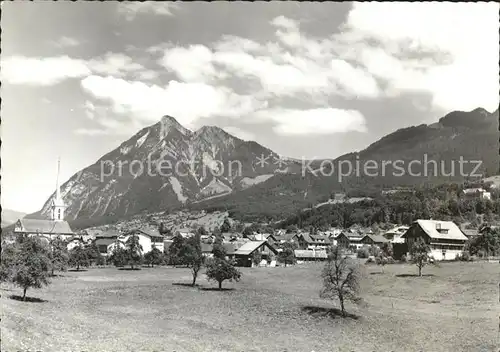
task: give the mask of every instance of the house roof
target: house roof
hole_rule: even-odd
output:
[[[370,238],[373,242],[378,243],[382,243],[389,242],[384,236],[380,235],[378,235],[368,234],[363,237],[363,239],[368,238]]]
[[[479,231],[475,229],[462,229],[462,232],[468,237],[474,237],[479,235]]]
[[[137,230],[140,232],[141,232],[146,235],[150,237],[165,237],[161,234],[160,234],[159,230],[155,228],[141,228]]]
[[[21,224],[21,232],[28,233],[54,234],[73,234],[73,232],[69,225],[67,221],[40,220],[38,219],[21,219],[17,221]]]
[[[285,234],[278,235],[274,235],[274,237],[276,241],[290,241],[295,237],[297,236],[297,233],[283,233]]]
[[[96,239],[101,238],[115,238],[120,236],[121,235],[119,231],[113,229],[109,229],[109,230],[102,231],[101,233],[96,234]]]
[[[275,249],[270,246],[267,242],[268,241],[250,241],[244,244],[235,251],[235,254],[244,255],[248,255],[254,252],[255,250],[263,245],[267,246],[273,250],[273,252],[276,252]]]
[[[408,230],[410,228],[407,226],[398,226],[396,227],[395,227],[390,230],[385,232],[385,234],[402,234]]]
[[[445,239],[462,240],[466,241],[468,239],[456,224],[450,221],[424,220],[418,220],[415,222],[431,239]],[[445,229],[449,230],[445,233],[438,232],[439,225],[441,229]],[[406,236],[407,232],[402,236]]]
[[[236,249],[237,246],[233,243],[224,243],[222,244],[226,252],[226,254],[230,255],[235,253]],[[203,253],[211,253],[213,250],[213,244],[209,244],[201,242],[201,248]]]
[[[463,190],[463,193],[467,194],[476,193],[482,193],[486,191],[482,188],[468,188]]]
[[[327,252],[323,250],[322,251],[304,250],[294,250],[295,257],[298,258],[327,258]]]

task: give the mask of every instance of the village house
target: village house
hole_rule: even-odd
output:
[[[482,188],[468,188],[463,190],[463,193],[466,198],[471,199],[475,199],[479,198],[480,199],[491,200],[491,193]]]
[[[106,256],[114,250],[114,243],[118,241],[118,239],[121,235],[119,231],[112,229],[107,230],[97,233],[95,233],[95,239],[94,241],[97,247],[100,254]]]
[[[357,231],[344,231],[335,238],[337,245],[343,248],[348,249],[356,250],[362,247],[363,243],[361,241],[365,235]]]
[[[140,245],[142,246],[142,254],[145,254],[149,252],[155,247],[162,252],[164,251],[164,236],[159,233],[158,229],[154,228],[144,227],[146,228],[142,228],[134,230],[125,235],[120,236],[119,240],[125,244],[130,236],[134,235],[138,236]]]
[[[308,233],[301,233],[298,239],[299,248],[304,250],[309,249],[325,249],[332,245],[332,241],[327,236],[321,235],[312,235]]]
[[[278,251],[271,245],[266,241],[249,241],[237,249],[234,253],[234,257],[236,261],[237,266],[248,267],[254,266],[253,259],[254,253],[259,253],[263,261],[270,263],[273,257],[277,255]]]
[[[390,241],[381,235],[367,234],[361,239],[361,243],[365,245],[375,245],[381,247],[384,243],[388,243]]]
[[[231,243],[223,243],[222,245],[226,253],[227,258],[232,258],[237,249],[238,245],[239,244]],[[202,255],[208,258],[212,258],[213,256],[213,252],[212,254],[213,248],[213,244],[201,243]]]
[[[386,232],[383,235],[385,238],[393,243],[404,243],[404,239],[400,237],[410,228],[407,226],[397,226]]]
[[[173,236],[177,236],[179,235],[185,238],[193,237],[195,234],[191,229],[183,228],[181,229],[176,230],[173,232]]]
[[[462,255],[464,248],[464,246],[468,239],[456,224],[450,221],[424,220],[417,220],[412,224],[407,232],[402,236],[405,238],[408,250],[410,249],[414,241],[418,238],[423,238],[430,248],[430,256],[436,260],[454,260],[457,255]]]
[[[67,250],[70,251],[74,248],[78,246],[83,246],[89,244],[90,244],[91,241],[90,240],[86,240],[82,237],[84,236],[75,236],[71,238],[69,238],[67,243],[66,246],[67,246]]]
[[[274,235],[275,240],[275,244],[278,245],[288,242],[298,242],[299,234],[297,233],[283,233],[285,234],[278,235]]]

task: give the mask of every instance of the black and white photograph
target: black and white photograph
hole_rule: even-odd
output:
[[[1,1],[0,105],[1,263],[0,267],[1,351],[9,352],[500,352],[500,3],[494,2],[109,1],[15,1]]]

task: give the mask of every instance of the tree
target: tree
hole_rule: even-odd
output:
[[[288,263],[289,264],[294,264],[295,262],[295,252],[294,252],[296,245],[292,242],[285,242],[282,247],[282,251],[278,254],[278,260],[286,265],[284,266],[286,267]]]
[[[60,237],[56,237],[56,238],[50,241],[50,247],[49,258],[51,262],[51,275],[53,276],[55,270],[61,271],[65,271],[68,265],[69,259],[69,255],[66,243]]]
[[[225,259],[227,254],[226,251],[226,250],[223,245],[222,237],[218,236],[217,238],[216,236],[214,243],[213,242],[212,253],[214,258],[217,258],[223,260]]]
[[[255,251],[252,256],[252,261],[255,266],[257,266],[261,263],[262,259],[262,255],[261,252],[257,251]]]
[[[226,218],[221,226],[220,230],[221,230],[222,233],[226,233],[230,231],[231,229],[231,225],[228,219],[229,218]]]
[[[411,244],[410,249],[411,261],[418,267],[419,275],[421,277],[421,272],[423,267],[428,263],[429,259],[428,254],[430,251],[430,249],[426,242],[420,237]]]
[[[102,258],[97,245],[95,241],[91,243],[92,244],[86,245],[84,247],[87,253],[88,261],[94,265],[98,265],[101,262]]]
[[[241,272],[235,268],[232,262],[224,259],[216,258],[211,258],[208,262],[206,266],[206,275],[209,281],[212,280],[217,281],[219,290],[223,289],[222,288],[222,282],[226,280],[238,282],[241,278]]]
[[[323,282],[323,286],[320,292],[320,297],[330,299],[338,299],[340,303],[342,314],[345,318],[346,315],[345,306],[346,299],[357,304],[360,300],[359,296],[361,276],[359,269],[347,256],[342,255],[340,247],[336,246],[330,249],[327,262],[324,267],[321,275]]]
[[[109,258],[109,262],[113,263],[116,267],[122,267],[126,265],[127,263],[127,251],[119,244],[121,243],[116,243],[116,245]]]
[[[81,266],[82,267],[88,267],[89,265],[89,261],[88,252],[81,243],[75,247],[69,252],[69,266],[72,267],[76,267],[76,270],[79,271]]]
[[[152,250],[147,253],[144,255],[144,259],[147,265],[153,267],[155,266],[153,265],[161,265],[163,261],[163,256],[161,251],[154,245],[153,246]]]
[[[204,227],[202,227],[202,226],[198,228],[197,233],[201,236],[199,237],[203,236],[207,236],[209,235],[207,231]]]
[[[16,243],[8,244],[2,242],[1,253],[0,276],[0,282],[7,282],[11,279],[16,258],[20,246]]]
[[[182,250],[183,262],[191,269],[193,278],[192,285],[193,286],[195,285],[199,270],[200,270],[204,262],[204,258],[201,247],[201,239],[199,234],[197,234],[190,238],[185,242],[184,249]]]
[[[382,244],[381,247],[382,254],[386,257],[393,257],[393,247],[391,242],[386,242]]]
[[[27,289],[32,288],[40,288],[45,285],[49,285],[49,278],[51,266],[51,262],[49,256],[49,249],[47,245],[43,244],[39,238],[35,237],[26,237],[18,244],[19,248],[13,252],[15,252],[15,256],[10,263],[12,266],[11,270],[10,281],[23,289],[23,294],[22,298],[25,302]]]
[[[170,246],[168,251],[170,259],[174,267],[178,264],[183,264],[182,261],[181,251],[182,251],[184,246],[185,240],[180,234],[177,234],[177,235],[173,237],[173,240],[171,245]]]
[[[125,243],[126,251],[127,255],[128,263],[133,271],[134,267],[141,264],[143,259],[142,254],[143,248],[139,241],[139,236],[134,234],[130,234]]]

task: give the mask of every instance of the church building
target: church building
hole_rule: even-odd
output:
[[[58,237],[65,239],[70,239],[74,234],[67,221],[64,220],[64,216],[65,206],[64,201],[61,196],[59,184],[59,162],[58,164],[58,169],[56,185],[56,194],[52,201],[50,214],[50,218],[42,220],[38,219],[20,219],[15,223],[14,234],[22,235],[37,236],[43,237],[49,241]]]

